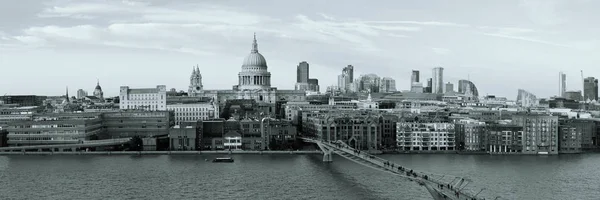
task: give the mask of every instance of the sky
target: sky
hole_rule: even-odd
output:
[[[337,76],[346,65],[355,65],[355,76],[371,73],[395,79],[398,90],[409,90],[411,70],[420,70],[422,79],[431,77],[433,67],[444,67],[444,81],[456,83],[461,79],[468,79],[475,83],[481,95],[491,94],[515,99],[519,88],[529,91],[542,98],[558,94],[558,75],[561,70],[567,74],[567,90],[578,90],[582,88],[581,69],[585,76],[600,77],[600,26],[596,26],[600,18],[600,0],[423,0],[418,1],[398,0],[365,1],[361,0],[306,0],[302,1],[282,0],[236,0],[120,1],[116,0],[78,1],[73,0],[25,1],[0,0],[0,94],[20,94],[63,95],[67,86],[71,95],[75,95],[77,89],[84,89],[91,94],[98,79],[106,96],[117,96],[120,86],[150,88],[160,85],[187,91],[193,66],[199,65],[205,89],[230,89],[235,84],[245,56],[250,53],[253,33],[257,35],[259,52],[266,58],[272,77],[272,85],[281,89],[294,89],[296,67],[301,60],[310,63],[310,78],[318,78],[322,90],[328,86],[337,84]]]

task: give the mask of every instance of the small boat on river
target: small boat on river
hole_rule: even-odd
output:
[[[224,157],[222,158],[217,158],[213,159],[213,161],[211,162],[215,163],[219,163],[221,162],[226,163],[230,163],[234,162],[234,159],[230,157]]]

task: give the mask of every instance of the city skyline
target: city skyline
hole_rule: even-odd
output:
[[[295,2],[269,1],[270,7],[255,5],[242,5],[237,1],[201,3],[192,1],[184,2],[151,1],[147,3],[131,1],[89,1],[84,3],[71,1],[29,1],[24,3],[0,2],[0,16],[5,19],[0,27],[0,65],[3,72],[11,75],[0,78],[1,94],[32,94],[55,95],[63,94],[67,85],[75,95],[78,88],[91,92],[98,78],[107,96],[116,96],[121,85],[150,88],[160,84],[179,90],[187,90],[190,67],[199,65],[205,89],[229,89],[238,82],[236,75],[250,47],[252,33],[256,32],[261,45],[261,51],[269,62],[269,69],[273,74],[273,86],[282,89],[294,88],[295,69],[299,62],[306,61],[311,65],[311,76],[318,79],[322,88],[336,84],[338,75],[346,65],[355,65],[355,76],[372,73],[383,77],[388,76],[396,80],[398,90],[410,90],[411,71],[416,70],[422,71],[422,81],[432,77],[429,72],[436,66],[444,67],[444,82],[456,83],[461,79],[469,79],[476,84],[481,93],[514,98],[520,87],[541,97],[556,96],[556,73],[561,71],[567,74],[567,90],[582,90],[579,70],[583,70],[585,77],[599,77],[600,72],[594,68],[600,60],[593,55],[599,50],[598,29],[586,26],[599,2],[587,1],[548,1],[467,1],[457,2],[429,1],[425,2],[389,1],[376,4],[361,2],[347,2],[342,5],[317,2],[311,6],[300,6]],[[491,12],[499,15],[473,16],[478,14]],[[347,11],[358,8],[365,14]],[[456,8],[469,11],[455,13]]]

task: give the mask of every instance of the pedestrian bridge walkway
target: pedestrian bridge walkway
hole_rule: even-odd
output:
[[[46,145],[38,145],[22,146],[4,147],[0,148],[0,151],[15,151],[36,150],[40,150],[61,151],[65,149],[88,148],[92,147],[111,146],[124,144],[129,142],[132,138],[121,138],[117,139],[95,140],[83,141],[79,143],[73,144],[68,144]]]
[[[483,200],[485,199],[477,196],[485,189],[481,189],[478,193],[472,193],[465,190],[465,189],[472,181],[462,178],[435,174],[424,172],[418,172],[400,165],[383,159],[359,150],[355,149],[341,141],[327,142],[311,138],[301,138],[306,142],[317,144],[324,154],[323,159],[324,162],[332,162],[332,153],[336,154],[349,160],[367,167],[401,177],[414,182],[426,188],[435,200]],[[453,178],[452,181],[444,181],[444,178]],[[500,197],[496,197],[496,199],[500,199]]]

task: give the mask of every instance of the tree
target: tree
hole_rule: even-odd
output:
[[[272,137],[270,140],[269,145],[269,149],[272,150],[279,150],[279,147],[281,146],[278,145],[276,140],[274,140],[276,139]]]
[[[127,148],[131,151],[142,151],[143,149],[143,140],[138,136],[134,136],[129,143],[129,148]]]

